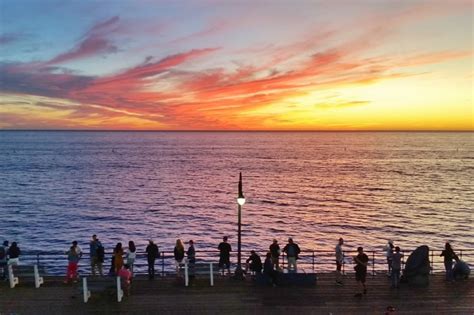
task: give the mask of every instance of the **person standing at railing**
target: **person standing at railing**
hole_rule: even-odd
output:
[[[275,270],[278,271],[280,270],[279,265],[279,258],[281,253],[280,248],[280,247],[277,240],[275,239],[273,239],[273,241],[269,248],[269,250],[271,254],[271,259]]]
[[[363,252],[363,247],[358,247],[357,249],[358,255],[354,257],[354,263],[355,261],[356,265],[354,268],[355,272],[356,272],[355,276],[356,280],[359,285],[361,289],[361,293],[357,293],[356,292],[355,297],[362,297],[362,294],[366,294],[367,292],[366,285],[366,281],[367,267],[369,259],[367,255]]]
[[[194,278],[195,276],[194,269],[196,261],[196,253],[193,240],[190,240],[188,244],[190,244],[186,253],[188,262],[189,272],[189,276],[190,278]]]
[[[344,242],[343,238],[339,238],[338,244],[337,244],[335,248],[336,266],[336,284],[341,285],[343,285],[342,276],[342,268],[344,257],[342,246]]]
[[[174,256],[176,269],[176,273],[177,277],[180,277],[180,269],[183,264],[183,260],[185,255],[185,251],[184,246],[181,240],[177,238],[176,243],[174,249]]]
[[[116,246],[113,251],[114,261],[114,270],[116,276],[122,267],[124,263],[124,261],[123,257],[124,253],[121,242],[120,242],[116,244]]]
[[[125,296],[129,296],[130,294],[130,290],[133,273],[131,272],[130,267],[128,264],[124,264],[120,270],[119,269],[118,275],[121,279],[121,285],[123,290],[125,294]]]
[[[449,242],[445,242],[445,248],[440,255],[444,257],[444,264],[446,272],[446,280],[449,281],[453,281],[452,269],[453,267],[453,260],[458,260],[458,258],[451,246]]]
[[[392,240],[389,240],[387,244],[384,248],[385,252],[386,250],[387,269],[387,276],[389,277],[391,276],[391,272],[392,258],[394,246]]]
[[[68,260],[68,264],[66,278],[64,281],[66,284],[72,281],[75,283],[77,282],[78,274],[77,272],[78,268],[78,263],[80,259],[82,256],[82,251],[80,247],[78,246],[78,242],[73,240],[72,245],[68,251],[66,251],[66,253]]]
[[[150,280],[154,279],[155,273],[154,264],[155,266],[155,261],[159,256],[159,250],[157,245],[150,239],[149,242],[148,246],[146,248],[147,259],[148,265],[148,276]]]
[[[96,266],[98,270],[101,277],[102,275],[103,277],[103,270],[102,266],[103,262],[103,256],[101,260],[100,253],[102,249],[103,252],[103,247],[101,243],[97,237],[98,236],[94,234],[93,236],[92,234],[92,240],[91,240],[89,245],[90,251],[90,255],[91,271],[93,276],[97,275],[96,274]]]
[[[129,267],[130,272],[134,273],[133,272],[133,268],[136,257],[136,247],[133,241],[129,241],[126,256],[126,263]]]
[[[277,284],[278,271],[277,271],[274,269],[274,265],[271,258],[272,257],[270,252],[269,251],[266,255],[266,258],[264,262],[263,270],[263,274],[269,279],[272,286],[276,286]]]
[[[230,253],[232,250],[231,245],[227,242],[229,237],[225,236],[223,238],[223,242],[222,242],[218,245],[219,255],[219,262],[218,267],[219,265],[219,270],[222,270],[222,275],[226,274],[225,273],[225,268],[230,276]]]
[[[16,242],[12,242],[11,246],[8,248],[7,252],[8,260],[7,264],[10,265],[15,266],[19,264],[19,256],[21,255],[21,251]]]
[[[400,251],[400,247],[396,246],[395,251],[392,255],[391,266],[391,270],[392,288],[399,288],[400,277],[401,267],[401,260],[403,256],[403,255]]]
[[[283,252],[287,253],[288,265],[288,271],[292,270],[297,273],[297,261],[299,257],[298,256],[301,251],[299,247],[296,243],[295,244],[291,236],[288,240],[288,244],[284,247]]]
[[[0,268],[2,268],[2,279],[4,279],[7,277],[7,273],[8,267],[7,269],[8,258],[8,254],[7,256],[8,250],[9,241],[4,241],[2,246],[0,246]]]

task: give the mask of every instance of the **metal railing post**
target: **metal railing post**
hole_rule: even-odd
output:
[[[185,273],[184,271],[185,275],[185,286],[187,287],[189,284],[189,276],[188,263],[189,262],[185,261],[185,271],[184,269]]]
[[[372,251],[372,275],[374,278],[375,274],[375,251]]]
[[[434,252],[435,251],[431,250],[431,263],[430,261],[431,266],[430,270],[430,274],[433,274],[434,272]]]
[[[162,260],[161,258],[162,264],[162,277],[164,277],[164,260],[165,256],[164,258],[165,255],[163,251],[162,254],[162,258],[161,256]]]
[[[345,256],[343,252],[342,267],[342,274],[345,275]]]

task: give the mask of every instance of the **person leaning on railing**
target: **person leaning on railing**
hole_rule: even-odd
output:
[[[146,248],[148,267],[148,276],[150,280],[154,279],[155,271],[154,267],[156,258],[160,257],[159,256],[159,250],[157,245],[150,239],[149,242],[148,246]]]
[[[72,245],[68,251],[66,251],[66,253],[68,260],[68,265],[67,269],[66,278],[64,281],[66,284],[72,281],[76,284],[78,276],[77,269],[78,271],[78,265],[79,261],[82,256],[82,251],[80,247],[78,246],[78,242],[73,240]]]
[[[126,264],[129,266],[129,270],[133,273],[135,258],[136,260],[136,247],[134,242],[133,241],[129,241],[127,250],[126,255]]]
[[[184,246],[181,240],[182,239],[177,239],[176,242],[173,253],[175,261],[176,274],[178,278],[179,276],[180,278],[180,269],[183,264],[184,257],[185,255],[185,251]]]
[[[93,276],[97,275],[96,274],[96,266],[98,270],[101,277],[102,275],[103,277],[103,248],[102,244],[99,240],[95,234],[93,236],[92,234],[92,239],[89,244],[90,254],[91,271]]]
[[[284,247],[283,252],[287,253],[288,265],[288,270],[289,272],[292,268],[296,273],[297,271],[297,261],[299,257],[297,256],[299,255],[301,251],[299,247],[296,243],[295,244],[291,236],[288,240],[288,244]]]
[[[458,260],[458,258],[451,246],[449,242],[445,242],[445,249],[441,252],[440,256],[444,256],[444,263],[446,274],[446,280],[449,281],[453,281],[452,269],[453,267],[453,260]]]
[[[271,260],[273,264],[275,270],[279,271],[279,257],[281,253],[280,248],[280,247],[277,240],[275,239],[273,239],[273,241],[271,245],[269,246],[269,250],[271,254]]]
[[[7,249],[8,262],[7,264],[12,266],[20,264],[19,263],[19,256],[21,255],[21,251],[17,244],[17,242],[12,242],[11,246]]]

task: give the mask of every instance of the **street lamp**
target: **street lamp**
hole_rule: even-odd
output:
[[[238,258],[237,267],[235,271],[234,277],[237,279],[243,279],[243,272],[241,264],[241,209],[245,202],[246,201],[242,190],[242,175],[240,171],[239,175],[238,192],[237,204],[238,202]]]

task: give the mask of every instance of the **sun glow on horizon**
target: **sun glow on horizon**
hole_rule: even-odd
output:
[[[320,2],[285,1],[270,7],[261,2],[215,3],[211,1],[176,3],[145,3],[126,1],[116,5],[86,1],[57,7],[53,1],[14,3],[4,3],[0,34],[0,129],[125,129],[148,130],[474,130],[473,95],[474,53],[472,31],[473,7],[470,1],[457,0],[448,3],[415,1],[396,4],[389,2],[355,4],[339,1],[324,4]],[[91,12],[85,17],[76,12]]]

